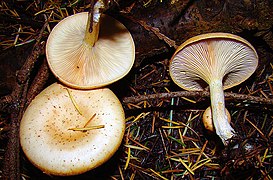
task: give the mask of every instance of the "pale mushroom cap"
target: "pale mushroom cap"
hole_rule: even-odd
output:
[[[212,111],[210,105],[204,112],[202,118],[203,123],[205,128],[210,131],[213,132],[215,131],[214,124],[213,126]],[[228,110],[225,107],[225,112],[227,116],[228,121],[230,124],[231,120],[231,116]]]
[[[65,87],[59,84],[55,83],[44,90],[33,100],[26,110],[22,119],[20,126],[20,140],[23,151],[28,158],[33,164],[44,172],[48,174],[64,176],[80,174],[90,170],[104,163],[114,154],[121,144],[125,129],[125,117],[123,109],[120,102],[113,92],[107,88],[91,90],[90,91],[69,89],[71,94],[83,115],[76,109]],[[82,131],[77,131],[69,130],[69,128],[80,128],[84,126],[95,113],[96,115],[86,127],[104,125],[104,128]]]
[[[46,46],[46,54],[49,66],[55,76],[63,83],[71,87],[82,89],[88,89],[101,87],[112,83],[122,78],[129,72],[133,65],[135,56],[135,48],[133,39],[130,33],[123,24],[107,15],[102,15],[98,40],[93,47],[91,46],[84,41],[85,34],[88,16],[88,12],[83,12],[65,18],[54,27],[48,38]]]
[[[258,56],[253,46],[246,40],[238,36],[227,33],[207,33],[209,34],[204,34],[191,38],[180,45],[171,59],[170,66],[170,74],[174,82],[179,86],[187,90],[194,90],[199,91],[204,90],[213,78],[218,77],[222,78],[223,82],[223,88],[227,89],[237,85],[244,81],[251,76],[256,69],[258,64]]]

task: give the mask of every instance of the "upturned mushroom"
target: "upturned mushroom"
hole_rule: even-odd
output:
[[[26,110],[20,124],[20,140],[22,149],[26,156],[34,165],[45,173],[53,175],[66,176],[80,174],[95,168],[107,161],[116,151],[121,144],[125,129],[125,117],[123,109],[120,102],[113,92],[109,88],[104,88],[92,90],[82,90],[70,89],[56,82],[41,92],[30,104]]]
[[[234,130],[228,122],[227,115],[225,111],[224,90],[237,85],[249,78],[253,74],[257,67],[258,63],[258,56],[253,46],[246,40],[238,36],[227,33],[209,33],[196,36],[186,41],[178,47],[171,59],[170,66],[170,73],[171,77],[176,84],[182,88],[187,90],[200,91],[204,90],[209,85],[212,113],[213,123],[217,134],[225,145],[228,145],[228,140],[234,136],[235,132]]]
[[[78,13],[68,17],[59,22],[52,30],[48,38],[46,45],[46,55],[49,66],[54,75],[62,82],[68,86],[79,89],[88,89],[101,87],[112,83],[124,77],[129,72],[133,65],[135,57],[135,48],[133,39],[130,33],[122,23],[107,15],[101,14],[100,7],[104,5],[98,0],[94,7],[94,11],[93,16],[88,16],[87,12]],[[90,17],[93,17],[92,33],[89,32],[90,21]]]

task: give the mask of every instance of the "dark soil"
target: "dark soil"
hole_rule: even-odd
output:
[[[100,167],[84,174],[74,177],[57,177],[45,174],[33,166],[26,158],[19,148],[18,129],[19,123],[24,110],[33,97],[50,84],[57,81],[49,70],[45,61],[44,44],[49,33],[48,28],[52,28],[60,19],[77,12],[88,11],[88,1],[62,1],[1,1],[0,6],[0,143],[0,178],[9,179],[182,179],[273,179],[273,108],[272,104],[273,90],[272,86],[273,80],[273,9],[271,1],[207,1],[203,0],[163,1],[156,0],[142,1],[111,1],[111,6],[106,12],[123,22],[132,34],[136,45],[136,58],[134,67],[125,78],[109,86],[119,98],[123,105],[126,116],[126,130],[122,144],[116,154],[106,163]],[[197,34],[220,31],[237,34],[248,40],[255,48],[259,56],[259,65],[257,70],[248,80],[226,92],[250,96],[243,101],[235,97],[226,98],[226,106],[232,117],[231,125],[237,133],[228,146],[224,146],[215,134],[207,131],[202,124],[202,115],[204,111],[210,104],[209,96],[197,94],[193,96],[171,96],[171,92],[185,91],[171,81],[169,73],[169,62],[176,47],[187,39]],[[139,101],[140,95],[146,95],[168,93],[170,96],[164,98],[149,98]],[[260,99],[254,101],[249,98],[254,96]],[[44,22],[50,17],[49,26]]]

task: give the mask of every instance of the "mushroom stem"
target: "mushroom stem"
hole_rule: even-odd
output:
[[[104,4],[102,2],[98,1],[94,4],[93,12],[89,13],[88,16],[87,24],[85,34],[84,41],[92,47],[94,46],[98,39],[99,33],[100,21],[101,17],[101,13],[100,9],[104,8]],[[92,26],[92,32],[90,32],[91,21],[93,23]],[[92,20],[90,19],[93,18]]]
[[[227,140],[231,138],[234,134],[234,130],[230,125],[228,121],[228,117],[225,111],[224,93],[223,88],[222,80],[217,79],[211,81],[209,86],[210,86],[211,101],[212,113],[213,122],[215,129],[216,133],[221,139],[224,145],[227,145]]]
[[[95,22],[93,21],[92,29],[93,29],[91,33],[89,32],[90,22],[91,24],[90,19],[92,17],[89,13],[88,17],[88,21],[87,23],[86,30],[84,40],[86,43],[92,47],[94,46],[98,39],[99,31],[99,22]]]

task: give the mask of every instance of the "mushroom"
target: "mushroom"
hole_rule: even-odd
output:
[[[210,111],[212,111],[210,106],[204,111],[203,115],[202,120],[205,128],[211,132],[215,132],[215,129],[213,125],[212,114],[212,112]],[[231,116],[228,110],[225,107],[225,112],[228,118],[228,121],[230,124],[231,120]]]
[[[45,173],[53,175],[66,176],[80,174],[95,168],[107,161],[117,150],[121,144],[125,129],[125,115],[121,103],[115,95],[110,89],[105,88],[90,90],[79,90],[67,88],[61,84],[55,83],[48,87],[35,97],[26,110],[23,116],[20,126],[20,140],[22,149],[26,156],[34,165]],[[66,92],[70,92],[71,96]]]
[[[217,134],[225,145],[227,145],[230,138],[232,138],[235,132],[228,122],[228,118],[225,112],[224,91],[225,90],[241,83],[251,76],[256,69],[258,64],[258,56],[253,46],[246,40],[238,36],[227,33],[207,33],[209,34],[204,34],[193,37],[186,41],[178,47],[171,59],[170,66],[170,73],[171,77],[176,84],[182,88],[188,90],[202,91],[209,85],[212,113],[213,123]]]
[[[54,75],[62,82],[68,86],[79,89],[87,89],[96,88],[108,85],[124,77],[129,72],[133,65],[135,56],[135,48],[133,39],[130,33],[123,24],[111,17],[103,14],[99,14],[98,8],[94,8],[97,13],[93,15],[94,20],[93,30],[91,34],[89,31],[89,17],[87,12],[80,13],[67,17],[61,21],[54,27],[49,36],[46,45],[46,55],[49,66]]]

